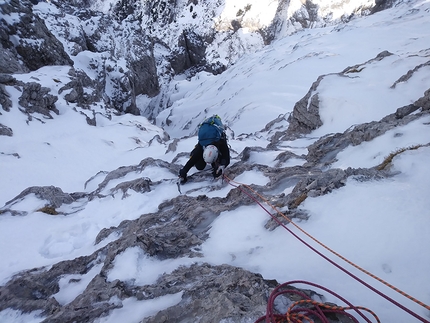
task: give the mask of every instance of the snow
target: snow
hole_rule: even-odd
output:
[[[172,295],[168,295],[156,298],[150,300],[140,301],[133,297],[125,300],[121,303],[123,307],[118,309],[114,309],[111,315],[107,317],[100,318],[95,320],[95,323],[114,323],[122,321],[126,318],[127,322],[139,322],[143,316],[144,317],[155,315],[158,311],[162,310],[167,307],[173,306],[181,301],[182,293],[177,293]]]
[[[59,280],[60,291],[54,295],[55,299],[62,305],[66,305],[72,301],[83,292],[92,279],[100,272],[102,265],[100,264],[93,267],[87,274],[81,275],[76,274],[72,275],[65,275]]]
[[[256,29],[269,26],[275,16],[279,1],[274,1],[274,0],[266,2],[259,1],[239,0],[228,0],[225,2],[225,6],[220,16],[220,19],[226,21],[230,24],[229,22],[240,17],[243,17],[243,24],[248,24],[252,25]]]
[[[157,126],[150,124],[145,118],[127,115],[108,118],[97,114],[97,127],[89,126],[80,112],[89,113],[67,104],[61,96],[56,106],[61,113],[48,120],[41,116],[26,123],[27,117],[17,109],[19,91],[6,86],[14,105],[10,112],[1,112],[1,123],[14,129],[14,136],[0,139],[0,206],[11,200],[28,186],[58,185],[64,192],[92,192],[104,178],[100,171],[108,172],[122,166],[137,165],[146,156],[171,162],[178,152],[189,152],[195,143],[194,131],[205,115],[219,114],[234,133],[229,139],[232,149],[232,162],[245,147],[266,147],[269,142],[263,130],[267,123],[281,115],[288,115],[319,75],[332,73],[321,81],[321,114],[324,125],[307,136],[294,141],[282,143],[282,149],[306,155],[306,147],[325,134],[344,131],[355,124],[377,120],[420,97],[430,86],[428,66],[414,74],[410,80],[391,87],[409,69],[428,60],[430,2],[417,0],[401,4],[392,9],[339,26],[308,30],[280,39],[272,45],[243,57],[223,74],[216,76],[201,73],[190,80],[178,78],[172,86],[174,104],[157,117]],[[379,180],[367,180],[359,177],[349,178],[345,186],[323,196],[306,199],[300,207],[311,215],[308,221],[297,221],[297,225],[324,244],[356,264],[423,302],[430,305],[430,290],[426,284],[430,279],[430,201],[428,197],[430,190],[430,146],[404,152],[393,159],[393,177]],[[196,261],[239,266],[280,282],[306,280],[325,286],[357,305],[372,309],[383,322],[414,322],[411,316],[368,289],[310,250],[282,227],[268,232],[264,227],[269,215],[256,204],[222,213],[212,224],[208,240],[202,245],[203,259],[155,260],[135,246],[118,255],[108,277],[140,285],[154,283],[159,275]],[[101,230],[157,210],[159,204],[179,194],[173,182],[175,175],[154,167],[110,182],[103,192],[109,192],[118,182],[144,177],[163,182],[150,192],[142,194],[131,191],[125,200],[120,191],[105,198],[63,205],[61,210],[73,214],[52,216],[38,211],[45,203],[32,195],[14,203],[12,209],[29,212],[26,216],[0,215],[0,281],[3,285],[18,271],[44,266],[90,254],[118,237],[113,234],[94,246],[95,238]],[[397,149],[430,143],[429,116],[392,130],[368,142],[348,147],[339,153],[332,168],[372,167],[377,165]],[[135,322],[181,301],[181,293],[148,301],[112,299],[124,306],[96,322]],[[429,311],[400,295],[336,257],[291,225],[291,230],[322,253],[368,283],[429,321]],[[67,275],[60,280],[60,292],[53,296],[62,304],[70,303],[101,268],[96,266],[85,275]],[[35,72],[14,76],[26,82],[36,78],[56,93],[68,80],[66,67],[45,67]],[[191,182],[182,187],[184,194],[225,197],[232,187],[222,183],[210,183],[217,190],[209,190],[206,184]],[[0,322],[42,322],[41,312],[27,313],[7,309],[0,312]],[[363,64],[386,49],[394,55],[369,64],[359,73],[351,73],[348,79],[336,75],[348,66]],[[258,169],[252,169],[235,178],[240,183],[263,185],[269,181]],[[250,163],[274,166],[279,152],[251,153]],[[94,53],[82,52],[74,58],[76,67],[84,69]],[[168,143],[149,142],[156,135],[163,137],[162,125],[172,138]],[[176,152],[165,153],[173,138],[181,138]],[[112,2],[100,2],[96,3],[107,11]],[[290,166],[301,165],[304,161],[295,159]],[[163,123],[167,117],[173,122],[168,126]],[[286,186],[283,191],[287,194],[293,189]],[[329,301],[338,302],[329,295],[325,295]],[[190,128],[183,127],[190,120]]]
[[[339,19],[343,16],[348,16],[354,13],[357,7],[370,8],[374,6],[377,1],[373,0],[357,0],[353,2],[347,2],[346,4],[341,0],[336,0],[329,3],[323,0],[315,1],[319,8],[318,10],[320,16],[326,17],[329,15],[331,15],[333,19]]]
[[[108,13],[111,9],[118,1],[116,0],[97,0],[95,1],[94,1],[91,7],[91,9],[105,13]]]
[[[138,247],[133,247],[128,249],[121,254],[117,256],[114,262],[115,267],[110,272],[107,278],[109,282],[118,279],[127,282],[133,282],[138,285],[154,284],[159,276],[161,272],[171,272],[179,266],[182,265],[190,265],[196,261],[190,258],[176,259],[170,259],[161,261],[155,260],[149,256],[144,254],[144,252]]]
[[[262,130],[266,124],[282,114],[291,112],[294,104],[304,96],[312,84],[320,75],[340,72],[349,66],[366,63],[385,50],[394,54],[371,67],[365,68],[361,73],[350,73],[350,86],[344,87],[344,91],[355,96],[347,99],[350,106],[370,109],[377,104],[378,110],[372,112],[372,118],[382,115],[391,107],[400,107],[405,102],[417,98],[416,91],[420,91],[421,87],[414,87],[415,83],[428,82],[428,73],[409,81],[404,94],[402,84],[393,89],[389,88],[410,68],[410,62],[402,63],[406,57],[415,56],[411,61],[425,63],[428,59],[428,34],[422,26],[427,24],[428,17],[423,14],[424,10],[412,13],[407,10],[411,7],[399,6],[387,12],[382,12],[335,27],[317,28],[298,32],[291,36],[280,39],[271,46],[266,47],[241,59],[223,73],[223,77],[208,76],[204,71],[188,82],[181,81],[171,86],[174,94],[173,106],[159,114],[157,118],[157,124],[164,127],[173,137],[181,137],[189,134],[189,129],[183,129],[184,119],[188,121],[200,111],[210,114],[216,113],[229,123],[234,122],[234,134],[251,133]],[[218,50],[219,57],[228,57],[228,51],[221,46]],[[360,86],[366,86],[366,91],[372,92],[365,96],[355,89]],[[345,104],[336,87],[331,90],[335,92],[334,98],[338,97],[340,103]],[[334,75],[322,81],[328,85],[337,80]],[[326,106],[333,102],[333,96],[326,94]],[[196,128],[202,118],[196,118],[190,129]],[[344,130],[352,124],[347,120],[345,127],[337,128],[333,131]],[[251,123],[239,115],[245,110]],[[165,126],[165,120],[170,114],[171,126]],[[410,5],[415,8],[419,2],[424,6],[429,5],[418,1]],[[361,122],[361,118],[368,118],[363,110],[363,115],[357,122]],[[188,92],[180,91],[187,86]],[[371,107],[366,105],[373,99]],[[377,71],[383,68],[384,74]],[[374,82],[366,75],[370,75]],[[389,70],[385,65],[390,65]]]
[[[430,142],[430,133],[428,130],[428,124],[430,121],[430,117],[426,117],[412,122],[404,126],[388,131],[384,136],[378,137],[368,142],[364,142],[359,145],[347,147],[337,155],[338,160],[331,167],[346,169],[348,167],[359,168],[361,167],[366,168],[381,164],[386,156],[401,148],[414,146],[424,142]]]

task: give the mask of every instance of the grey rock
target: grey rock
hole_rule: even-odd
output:
[[[373,14],[378,12],[392,7],[397,3],[400,1],[398,0],[376,0],[375,3],[375,5],[371,12]]]
[[[278,132],[272,137],[271,142],[272,145],[279,141],[286,140],[295,139],[304,134],[308,134],[322,125],[319,113],[319,99],[318,86],[325,77],[329,75],[337,75],[341,77],[348,77],[348,74],[352,73],[356,73],[363,69],[367,64],[384,59],[384,58],[393,55],[387,51],[383,51],[374,58],[369,60],[364,63],[353,66],[349,66],[339,73],[335,73],[319,76],[318,79],[314,82],[305,96],[295,104],[293,111],[288,118],[289,125],[287,131],[283,132]]]
[[[205,58],[206,44],[209,42],[207,38],[201,35],[197,34],[191,30],[184,30],[181,35],[178,41],[179,45],[178,51],[172,55],[171,65],[176,74],[180,74],[192,67],[194,67],[196,71],[204,69],[205,63],[206,62]]]
[[[303,134],[307,134],[321,126],[322,122],[319,115],[319,96],[317,91],[317,88],[324,77],[320,76],[317,81],[313,83],[310,89],[304,98],[303,98],[295,104],[292,114],[291,113],[288,119],[290,124],[288,128],[288,133]]]
[[[21,97],[19,99],[19,103],[24,109],[27,114],[38,113],[43,115],[48,118],[52,119],[51,111],[58,115],[59,113],[58,109],[54,106],[59,97],[49,94],[50,90],[49,88],[43,87],[38,83],[34,82],[23,84],[23,88]]]
[[[103,98],[105,105],[122,113],[131,113],[139,116],[140,111],[136,105],[136,96],[143,94],[152,97],[156,96],[160,90],[155,59],[153,55],[153,42],[137,24],[134,20],[123,19],[120,24],[114,18],[116,14],[115,8],[111,15],[94,12],[89,9],[83,9],[76,13],[81,20],[82,25],[79,29],[92,29],[91,33],[84,33],[81,38],[85,40],[85,45],[88,50],[98,53],[110,53],[107,58],[103,55],[94,57],[91,67],[95,70],[97,77],[93,82],[91,88],[95,89],[92,95],[84,98],[86,104],[91,104]],[[77,42],[68,36],[66,17],[62,17],[62,23],[52,21],[61,31],[66,42]],[[69,93],[66,99],[70,102],[78,101],[80,105],[80,91],[76,88],[73,93]],[[67,6],[62,6],[65,11],[73,11]],[[113,91],[106,93],[106,85]],[[124,58],[127,62],[127,69],[123,63]],[[97,17],[97,24],[94,25],[94,17]],[[83,48],[83,43],[75,47]]]
[[[112,194],[114,194],[118,191],[121,190],[123,193],[123,198],[125,198],[128,196],[127,193],[128,190],[131,189],[136,192],[143,193],[149,192],[151,191],[151,187],[150,187],[152,183],[150,179],[148,178],[140,178],[135,180],[123,182],[119,184],[112,189]]]
[[[427,62],[422,64],[420,64],[413,69],[408,71],[405,75],[402,76],[390,87],[394,89],[399,83],[407,82],[414,74],[422,69],[424,69],[429,66],[430,66],[430,61]]]
[[[74,202],[74,200],[70,194],[62,192],[61,188],[51,186],[34,186],[26,189],[13,199],[7,202],[5,206],[11,206],[16,203],[23,199],[28,195],[33,194],[38,198],[42,200],[46,200],[50,206],[57,208],[64,204],[70,204]]]
[[[245,148],[240,154],[237,158],[243,162],[249,161],[248,160],[250,159],[251,155],[252,152],[256,153],[264,151],[266,151],[266,149],[262,147],[245,147]]]
[[[308,134],[322,125],[319,113],[319,100],[318,87],[320,83],[326,75],[322,75],[313,83],[307,94],[294,105],[293,112],[287,117],[288,127],[285,131],[282,126],[278,126],[278,124],[283,124],[286,116],[281,116],[274,120],[265,127],[264,131],[271,131],[273,128],[274,135],[272,135],[269,147],[276,147],[279,141],[292,140],[304,134]]]
[[[404,125],[419,118],[429,114],[429,110],[423,110],[422,112],[414,113],[420,101],[426,102],[426,96],[424,96],[415,103],[399,109],[394,113],[385,117],[379,121],[376,121],[355,126],[351,129],[349,129],[343,133],[337,133],[323,137],[308,147],[308,154],[306,157],[307,161],[312,165],[326,166],[336,161],[336,155],[342,150],[351,145],[355,146],[365,141],[369,141],[377,137],[382,135],[386,132],[397,127]]]
[[[290,0],[282,0],[278,2],[276,14],[270,26],[260,31],[266,44],[271,43],[275,38],[278,31],[282,29],[290,29],[292,33],[302,29],[311,28],[326,27],[332,25],[337,25],[340,23],[346,23],[355,17],[367,15],[372,13],[392,7],[395,1],[385,0],[378,1],[381,3],[377,9],[372,8],[372,6],[357,6],[353,12],[347,15],[345,14],[334,20],[332,13],[322,17],[319,13],[321,4],[318,4],[313,1],[302,1],[302,5],[294,11],[291,17],[287,19],[285,18],[285,14],[288,10],[290,4]],[[339,7],[350,2],[347,1],[341,1],[331,5]]]
[[[73,65],[73,62],[64,50],[62,43],[49,31],[42,19],[35,15],[31,9],[32,5],[28,0],[21,1],[11,1],[2,4],[0,8],[1,12],[6,15],[19,13],[19,21],[10,24],[2,18],[0,28],[0,36],[2,39],[2,46],[7,50],[3,55],[3,61],[10,61],[13,63],[6,67],[4,63],[0,64],[3,68],[0,72],[5,73],[22,72],[26,69],[35,70],[48,65]],[[25,68],[22,67],[15,53],[18,54]],[[19,42],[15,45],[11,39],[18,38]]]
[[[191,320],[198,322],[219,322],[224,319],[236,322],[248,322],[264,315],[268,296],[278,282],[264,279],[260,275],[229,265],[214,266],[199,262],[201,255],[199,247],[207,238],[211,224],[221,212],[234,209],[254,202],[238,189],[234,189],[224,198],[209,198],[203,195],[195,197],[181,195],[160,205],[158,211],[152,214],[144,214],[135,220],[126,220],[116,227],[102,229],[95,241],[96,246],[114,233],[117,238],[91,255],[57,263],[49,268],[40,268],[19,273],[4,286],[0,287],[0,309],[11,307],[27,311],[41,310],[45,318],[43,322],[66,322],[80,320],[91,322],[117,308],[121,307],[122,301],[130,297],[144,300],[181,292],[182,296],[180,303],[159,312],[152,317],[145,318],[142,322],[185,322]],[[159,260],[186,257],[196,258],[196,263],[190,266],[182,266],[170,273],[161,275],[155,284],[147,285],[140,285],[133,281],[107,281],[108,271],[113,268],[116,257],[130,247],[138,247],[145,253]],[[85,274],[97,265],[101,265],[100,273],[96,274],[83,293],[70,303],[62,306],[52,296],[59,291],[59,279],[69,274]],[[52,204],[57,206],[72,200],[56,188],[50,188],[45,191],[35,187],[24,192],[9,203],[13,203],[30,193],[35,193],[39,198],[50,199]],[[332,175],[323,178],[315,176],[300,184],[304,189],[317,191],[321,186],[328,186],[328,180],[342,181],[346,176],[345,172],[334,171]],[[125,167],[109,175],[109,179],[119,178],[136,167]],[[147,159],[143,161],[140,166],[154,165],[160,161]],[[270,178],[274,178],[280,170],[266,168]],[[74,198],[85,197],[85,195],[75,193]],[[285,170],[291,174],[301,169]],[[60,197],[58,201],[53,201],[53,196]],[[110,300],[115,296],[119,300],[115,302]],[[272,185],[265,190],[274,190]],[[282,184],[282,180],[278,180],[278,185]],[[172,167],[165,163],[164,167]]]
[[[418,110],[420,107],[413,104],[411,104],[397,109],[395,113],[396,118],[401,119],[414,112]]]
[[[179,140],[180,139],[174,138],[172,142],[169,145],[167,151],[166,149],[166,154],[170,152],[174,152],[176,151]]]
[[[5,48],[2,44],[3,42],[8,41],[8,37],[6,32],[2,25],[2,21],[0,21],[0,73],[24,73],[30,70],[24,65],[22,63],[19,59],[19,55],[14,47],[9,48]]]
[[[66,91],[71,90],[64,97],[66,101],[72,103],[76,103],[80,107],[87,109],[90,109],[91,105],[95,102],[100,101],[102,97],[102,91],[98,87],[97,82],[91,79],[84,71],[71,68],[68,74],[71,78],[71,81],[59,89],[58,93],[60,94]],[[88,89],[93,89],[93,91],[89,93]]]
[[[3,109],[3,110],[8,112],[12,106],[12,102],[10,98],[10,94],[6,91],[5,85],[17,85],[17,80],[12,76],[13,75],[0,73],[0,103]]]
[[[53,279],[48,275],[45,274],[45,268],[36,268],[17,275],[4,286],[0,287],[0,310],[3,310],[9,307],[14,308],[19,308],[24,312],[30,312],[36,309],[42,309],[47,312],[53,312],[59,305],[57,301],[51,296],[59,291],[58,281],[61,278],[58,276]]]
[[[103,181],[99,184],[97,189],[90,194],[93,196],[97,196],[108,185],[110,181],[122,178],[123,177],[130,173],[139,173],[143,171],[147,166],[155,165],[159,167],[163,167],[169,169],[173,173],[177,174],[179,168],[177,169],[170,164],[162,160],[156,160],[152,158],[147,158],[142,160],[139,165],[123,166],[117,169],[107,173],[107,174]],[[125,193],[130,188],[136,191],[143,192],[149,192],[152,183],[150,179],[139,179],[137,180],[120,184],[113,189],[113,191],[117,191],[120,189]],[[87,181],[85,185],[87,185],[89,181]]]
[[[3,110],[8,112],[12,106],[12,101],[11,101],[9,93],[6,90],[4,85],[2,84],[0,84],[0,103],[2,107]]]
[[[13,85],[17,84],[17,80],[11,75],[6,73],[0,73],[0,83],[6,85]]]
[[[268,295],[279,283],[275,281],[264,279],[261,275],[228,265],[215,266],[200,262],[200,246],[208,237],[208,231],[216,217],[222,212],[255,202],[237,188],[232,190],[225,198],[209,198],[203,195],[195,197],[180,195],[159,205],[157,213],[143,214],[137,219],[124,221],[117,226],[101,230],[95,241],[96,246],[114,233],[117,238],[90,255],[72,260],[60,262],[48,268],[39,268],[21,272],[0,288],[0,310],[10,307],[26,311],[40,310],[45,318],[43,322],[67,322],[80,321],[93,322],[116,308],[120,308],[125,299],[133,297],[141,301],[182,292],[181,300],[175,305],[167,308],[150,317],[145,318],[140,322],[219,322],[223,320],[238,322],[252,322],[265,314]],[[108,273],[113,267],[116,257],[130,247],[138,247],[146,254],[159,260],[186,257],[195,258],[195,263],[189,266],[182,266],[170,273],[162,274],[154,284],[140,285],[133,280],[127,281],[107,281]],[[284,187],[284,180],[295,175],[299,178],[294,191],[295,195],[310,192],[324,194],[343,185],[347,176],[361,176],[370,178],[376,174],[377,170],[334,170],[326,172],[313,171],[302,167],[279,169],[261,165],[255,165],[271,179],[271,184],[260,188],[265,192],[270,192],[279,187]],[[69,304],[61,305],[53,297],[59,290],[59,280],[66,275],[87,273],[97,265],[101,268],[82,293]],[[38,188],[26,190],[9,203],[13,203],[33,191],[39,198],[50,199],[52,204],[58,205],[72,201],[69,197],[56,188],[50,188],[45,191]],[[111,180],[120,178],[140,167],[159,165],[172,168],[168,163],[147,159],[138,165],[121,168],[107,175],[104,185]],[[232,175],[251,169],[252,165],[243,162],[233,166]],[[284,196],[274,197],[271,202],[280,207],[285,206],[293,198]],[[122,183],[119,189],[137,186],[150,184],[148,180],[144,180]],[[296,216],[306,220],[307,214],[289,212],[288,217]],[[75,198],[86,198],[85,193],[69,194]],[[268,221],[267,227],[272,230],[278,223]],[[310,296],[315,295],[313,291],[299,290]],[[194,180],[206,180],[203,175]],[[53,196],[60,197],[58,201],[53,201]],[[118,301],[111,301],[114,296]],[[337,318],[329,321],[336,322]],[[285,302],[292,302],[292,298]]]
[[[150,97],[154,97],[159,93],[160,89],[160,85],[158,81],[157,72],[154,56],[146,56],[142,55],[140,59],[130,62],[130,70],[132,83],[134,86],[134,96],[144,94]]]
[[[424,111],[429,111],[430,109],[430,89],[429,89],[425,91],[424,95],[415,102],[414,105],[420,107]]]
[[[216,31],[210,23],[197,32],[192,23],[187,25],[178,24],[177,19],[183,10],[192,11],[194,19],[199,14],[210,16],[214,14],[214,8],[218,5],[210,2],[189,2],[185,8],[175,1],[155,1],[144,3],[126,0],[115,3],[108,14],[93,11],[95,1],[91,0],[80,2],[74,0],[50,2],[57,8],[49,13],[32,9],[31,1],[10,1],[0,6],[3,14],[20,13],[20,21],[9,25],[4,19],[0,23],[0,42],[3,49],[0,56],[0,72],[14,73],[37,69],[47,65],[74,65],[68,54],[74,56],[85,50],[104,54],[99,56],[95,55],[92,66],[98,75],[93,81],[91,94],[81,92],[78,83],[72,86],[73,90],[66,94],[65,99],[71,103],[77,103],[80,107],[87,108],[94,103],[103,102],[107,109],[114,109],[120,113],[142,114],[151,119],[160,111],[171,105],[170,93],[162,93],[163,85],[169,83],[176,74],[183,73],[190,77],[201,71],[207,71],[214,74],[222,73],[226,68],[225,64],[208,57],[207,48],[216,38]],[[293,29],[323,26],[334,22],[331,17],[319,17],[318,6],[308,0],[286,23],[285,13],[290,1],[279,1],[277,13],[272,25],[257,31],[266,44],[270,44],[284,23],[294,25]],[[298,117],[296,126],[305,132],[318,126],[319,122],[315,107],[319,104],[317,93],[296,111]],[[245,17],[248,8],[244,7],[239,12],[225,38],[228,42],[240,26],[248,27]],[[177,37],[168,41],[156,33],[171,28],[177,30]],[[136,105],[136,98],[141,94],[154,99],[145,106],[141,107]],[[368,14],[368,8],[358,7],[352,16],[340,18],[345,22],[355,15]],[[166,55],[154,57],[154,44],[164,48]],[[309,103],[313,111],[304,115],[304,105]],[[12,37],[20,37],[20,43],[15,46]],[[56,38],[48,31],[55,29]],[[107,86],[114,91],[106,91]],[[31,42],[23,41],[30,38]],[[94,124],[94,119],[88,122]],[[71,23],[70,16],[74,18]]]
[[[169,275],[165,275],[158,280],[157,286],[165,286],[172,292],[184,291],[181,301],[176,305],[159,312],[155,316],[144,319],[140,323],[165,322],[220,322],[225,319],[234,322],[250,322],[263,315],[265,311],[266,296],[277,285],[276,281],[265,280],[260,276],[238,268],[226,265],[218,266],[213,266],[204,263],[200,265],[196,264],[189,267],[181,267]],[[191,288],[186,288],[182,283],[189,281]]]
[[[0,123],[0,136],[11,136],[9,137],[13,136],[13,130],[10,128]]]

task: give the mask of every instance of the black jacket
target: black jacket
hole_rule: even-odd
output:
[[[183,168],[186,174],[194,166],[201,170],[206,166],[206,162],[203,159],[203,147],[198,142],[195,147],[190,154],[190,158]],[[221,165],[228,166],[230,162],[230,151],[227,143],[227,139],[223,138],[210,144],[217,147],[219,152],[218,157],[213,166],[217,167]]]

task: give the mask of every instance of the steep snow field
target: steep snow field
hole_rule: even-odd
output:
[[[60,114],[52,119],[26,121],[27,117],[17,107],[19,92],[8,86],[14,105],[10,112],[1,112],[1,123],[13,128],[14,136],[0,138],[0,205],[4,205],[27,187],[53,185],[67,192],[92,192],[103,179],[101,171],[111,171],[121,166],[136,165],[144,158],[151,157],[171,162],[178,153],[191,151],[197,137],[182,138],[194,134],[198,124],[207,115],[218,114],[229,127],[233,161],[246,146],[268,146],[269,135],[264,129],[267,123],[281,115],[286,119],[297,101],[301,99],[320,75],[333,73],[322,81],[320,88],[322,127],[301,139],[282,143],[283,149],[306,155],[307,146],[326,134],[344,131],[353,125],[377,120],[418,99],[430,86],[430,67],[424,68],[407,81],[390,88],[408,70],[428,61],[430,56],[430,1],[417,0],[404,3],[392,9],[339,26],[308,30],[280,39],[270,46],[244,57],[224,73],[217,76],[200,73],[189,81],[179,78],[171,84],[173,105],[158,116],[156,127],[144,118],[128,115],[108,119],[99,114],[96,128],[86,124],[84,114],[88,112],[66,104],[62,93],[57,104]],[[428,249],[430,242],[430,146],[406,152],[394,158],[392,170],[398,173],[389,179],[366,181],[350,177],[345,186],[327,195],[308,199],[300,206],[311,215],[308,221],[298,222],[299,226],[326,245],[355,263],[426,304],[430,304],[430,255]],[[129,178],[148,177],[153,181],[169,179],[152,191],[144,194],[132,193],[124,200],[120,194],[61,207],[64,212],[76,212],[67,216],[53,216],[35,211],[45,204],[34,196],[16,201],[12,209],[29,212],[27,216],[17,217],[6,214],[0,215],[0,280],[2,285],[20,270],[43,266],[89,254],[116,238],[112,236],[94,246],[95,237],[102,229],[156,210],[160,203],[179,194],[174,181],[176,175],[161,169],[154,168]],[[209,238],[202,247],[204,257],[198,261],[239,266],[280,282],[306,280],[325,286],[357,305],[372,309],[383,322],[416,322],[415,318],[368,289],[308,249],[281,227],[269,232],[263,228],[269,216],[256,205],[223,213],[213,222]],[[372,167],[382,162],[386,156],[397,149],[430,143],[430,118],[426,117],[388,132],[374,140],[350,147],[339,153],[333,168]],[[159,274],[196,261],[188,258],[162,261],[152,259],[140,249],[131,248],[118,257],[108,279],[134,280],[136,284],[154,283]],[[127,300],[123,307],[97,322],[134,322],[180,301],[181,294],[150,301]],[[294,231],[322,252],[368,283],[430,322],[430,312],[333,256],[292,227]],[[66,67],[46,67],[28,74],[14,76],[26,82],[36,77],[56,93],[60,87],[53,79],[66,83]],[[71,277],[65,277],[56,299],[65,305],[79,294],[97,271],[96,267],[76,284],[68,283]],[[225,196],[232,187],[218,182],[209,182],[207,186],[194,182],[183,186],[183,193],[195,189],[190,195]],[[386,49],[393,54],[389,58],[371,63],[357,76],[346,79],[335,74],[350,66],[367,62]],[[39,313],[24,314],[6,309],[0,315],[0,322],[42,322]],[[241,174],[236,181],[263,185],[269,180],[256,170]],[[277,152],[253,155],[253,162],[273,165]],[[176,152],[165,152],[174,138],[181,138]],[[149,141],[157,135],[163,138],[163,129],[172,137],[166,142]],[[303,160],[293,160],[290,166],[302,164]],[[328,301],[339,302],[326,294]],[[103,192],[107,191],[116,183],[111,183]],[[287,195],[293,187],[285,187]],[[210,192],[208,186],[218,188]]]

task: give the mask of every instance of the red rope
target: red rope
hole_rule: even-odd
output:
[[[313,247],[284,225],[281,221],[271,214],[264,206],[264,205],[248,192],[243,189],[240,185],[234,185],[228,177],[224,175],[224,177],[230,185],[237,188],[253,200],[281,226],[301,242],[313,251],[336,267],[344,272],[374,292],[416,318],[420,321],[426,323],[430,323],[430,322],[412,311],[396,301],[390,297],[381,292],[358,277],[329,258]],[[364,318],[368,322],[370,322],[359,310],[358,314]],[[266,320],[267,323],[271,322]]]
[[[354,306],[341,296],[319,285],[304,281],[292,281],[279,285],[274,289],[269,297],[267,308],[266,315],[258,319],[256,323],[266,321],[266,323],[279,321],[279,319],[289,322],[302,322],[301,319],[305,319],[310,322],[314,322],[309,317],[317,317],[323,323],[329,323],[326,314],[331,313],[341,314],[348,317],[354,322],[358,323],[357,319],[349,313],[345,312],[347,310],[353,310],[360,314],[367,322],[371,322],[361,311],[367,311],[375,318],[376,322],[380,323],[379,318],[371,311],[363,307]],[[299,283],[310,285],[321,289],[337,297],[349,306],[345,307],[335,306],[330,305],[312,300],[309,296],[302,292],[290,288],[290,285]],[[287,293],[291,294],[295,294],[301,297],[303,299],[293,303],[289,308],[287,312],[283,315],[275,313],[274,307],[275,299],[280,296]],[[307,305],[313,305],[314,307],[295,307],[302,304]]]

